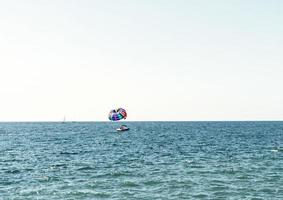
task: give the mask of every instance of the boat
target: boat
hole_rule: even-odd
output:
[[[122,132],[123,131],[127,131],[131,129],[129,128],[125,125],[121,125],[123,126],[119,126],[121,127],[116,129],[116,130]]]
[[[66,121],[66,117],[64,115],[63,121],[60,123],[65,123]]]

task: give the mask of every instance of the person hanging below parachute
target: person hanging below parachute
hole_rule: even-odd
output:
[[[124,119],[124,121],[127,117],[127,113],[126,110],[122,108],[117,108],[119,109],[115,109],[111,110],[108,116],[109,120],[112,121],[118,121]],[[121,125],[120,128],[115,129],[118,131],[127,131],[130,129],[125,125]]]

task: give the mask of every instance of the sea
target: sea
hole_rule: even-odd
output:
[[[59,200],[125,199],[150,200],[209,199],[283,200],[283,122],[259,121],[235,122],[123,122],[131,129],[126,132],[117,132],[116,129],[122,124],[113,122],[70,122],[60,123],[56,122],[0,123],[0,200]]]

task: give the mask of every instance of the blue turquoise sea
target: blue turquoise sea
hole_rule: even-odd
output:
[[[0,199],[6,200],[15,199],[19,200],[86,199],[181,199],[247,199],[252,200],[283,199],[283,122],[125,122],[131,131],[119,133],[114,130],[121,124],[108,122],[83,122],[49,123],[0,123]]]

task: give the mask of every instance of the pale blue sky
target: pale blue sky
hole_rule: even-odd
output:
[[[25,121],[62,120],[65,115],[68,120],[88,120],[95,121],[106,120],[109,110],[116,107],[124,107],[128,112],[128,120],[281,120],[283,116],[283,55],[283,1],[275,0],[229,0],[216,1],[186,0],[96,0],[64,1],[56,0],[42,1],[38,0],[30,1],[11,0],[0,2],[0,121]]]

